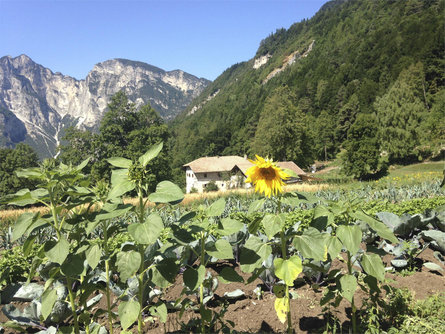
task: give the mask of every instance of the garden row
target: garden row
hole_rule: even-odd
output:
[[[13,226],[10,242],[19,244],[25,257],[32,258],[27,284],[10,284],[14,278],[11,266],[2,269],[1,304],[17,299],[27,300],[30,304],[22,311],[9,304],[1,309],[11,320],[2,326],[24,331],[35,329],[47,334],[58,331],[80,333],[124,332],[135,329],[142,334],[147,318],[166,322],[169,313],[193,310],[199,314],[199,321],[191,331],[216,332],[223,328],[230,329],[234,324],[224,320],[223,313],[210,306],[215,298],[214,292],[219,283],[247,283],[259,278],[275,296],[274,308],[278,318],[292,332],[290,300],[296,279],[301,276],[325,290],[321,303],[328,315],[344,298],[351,306],[351,328],[353,332],[362,331],[355,297],[360,288],[375,306],[374,325],[379,327],[379,296],[390,290],[385,281],[386,268],[382,260],[384,254],[393,254],[392,270],[413,269],[415,256],[428,246],[434,249],[437,260],[443,264],[445,249],[445,208],[440,208],[415,215],[380,212],[376,216],[365,213],[360,207],[360,200],[334,202],[296,193],[289,193],[266,199],[254,199],[246,210],[239,201],[221,198],[210,205],[203,205],[186,211],[175,206],[183,200],[183,192],[169,181],[160,182],[153,193],[146,187],[150,178],[146,167],[162,149],[161,143],[134,161],[122,158],[113,158],[108,160],[114,167],[110,186],[103,182],[93,185],[88,184],[82,170],[88,163],[88,159],[78,166],[55,165],[45,162],[41,167],[19,171],[19,176],[39,180],[39,188],[32,191],[25,189],[7,199],[11,205],[43,204],[48,208],[49,214],[24,213]],[[175,282],[178,276],[182,276],[184,287],[179,298],[174,303],[164,298],[165,289]],[[131,193],[137,193],[138,205],[123,204],[122,196]],[[345,262],[345,269],[330,269],[335,258]],[[442,267],[434,263],[424,263],[429,269],[441,271]],[[100,300],[106,300],[104,309],[96,309]],[[218,272],[208,269],[216,263],[220,264]],[[42,284],[30,283],[37,276]],[[147,208],[147,202],[156,203],[156,207]],[[227,298],[236,298],[236,292]]]

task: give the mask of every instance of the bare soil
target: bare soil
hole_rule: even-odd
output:
[[[286,329],[286,324],[281,323],[277,317],[274,308],[275,296],[269,292],[264,292],[262,298],[258,299],[253,290],[264,283],[258,279],[248,284],[238,283],[224,284],[220,283],[214,297],[215,301],[209,303],[209,307],[218,312],[223,309],[223,299],[224,293],[240,289],[245,292],[245,298],[225,302],[226,311],[223,317],[225,324],[230,327],[229,322],[233,322],[235,331],[245,333],[284,333]],[[295,333],[315,333],[323,330],[325,325],[326,321],[319,303],[323,293],[323,289],[313,289],[307,281],[300,280],[301,284],[291,290],[297,294],[297,299],[291,299],[292,321]],[[433,262],[439,265],[445,270],[444,266],[435,259],[431,250],[427,248],[419,257],[419,271],[407,276],[389,273],[385,276],[391,285],[398,288],[406,288],[410,290],[416,299],[424,299],[435,293],[445,292],[445,278],[441,272],[432,271],[421,265],[422,262]],[[194,333],[199,331],[196,320],[200,318],[199,313],[189,310],[180,317],[180,311],[169,311],[167,322],[163,324],[156,319],[152,322],[147,321],[144,329],[144,333]],[[181,297],[181,292],[183,288],[182,275],[178,275],[177,282],[165,290],[164,300],[173,301]],[[344,300],[336,310],[336,315],[344,327],[348,326],[350,319],[350,303]],[[365,295],[359,288],[355,297],[359,308]],[[232,265],[229,263],[221,263],[209,269],[215,273],[220,271],[224,265]],[[344,268],[344,263],[335,259],[332,268]],[[95,308],[106,308],[105,297]],[[249,276],[240,272],[238,267],[234,268],[246,281]],[[9,320],[0,311],[0,323]],[[390,257],[386,255],[383,259],[386,265],[390,265]],[[26,304],[14,302],[16,306],[22,308]],[[136,333],[138,329],[134,325],[131,332]],[[5,334],[14,333],[14,331],[7,329]],[[105,325],[107,321],[105,317],[100,322]],[[215,330],[221,332],[219,325]],[[115,328],[114,333],[121,332]]]

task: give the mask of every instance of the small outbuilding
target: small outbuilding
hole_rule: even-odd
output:
[[[253,165],[246,157],[234,156],[217,156],[215,157],[202,157],[184,165],[183,168],[186,173],[186,194],[195,191],[202,193],[210,182],[212,182],[217,185],[219,189],[223,191],[236,188],[248,188],[252,185],[245,183],[247,169]],[[275,162],[280,168],[292,170],[300,178],[291,178],[285,182],[289,183],[297,182],[307,174],[292,161]]]

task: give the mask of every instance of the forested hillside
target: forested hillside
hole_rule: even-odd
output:
[[[339,0],[327,2],[313,18],[292,25],[288,30],[280,29],[262,41],[254,58],[246,62],[233,65],[218,77],[172,124],[175,139],[173,147],[174,166],[178,166],[201,156],[244,154],[251,156],[255,153],[269,156],[279,160],[293,160],[304,168],[315,159],[332,159],[344,148],[342,155],[346,165],[353,169],[348,173],[358,177],[379,171],[383,162],[408,162],[440,156],[440,150],[444,145],[445,80],[444,73],[444,26],[445,0],[374,1],[362,0],[349,1]],[[354,170],[357,158],[365,161],[360,172]]]

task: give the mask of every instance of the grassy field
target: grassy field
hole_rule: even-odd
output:
[[[316,177],[321,179],[330,184],[331,188],[335,184],[340,185],[345,185],[348,187],[353,188],[358,185],[367,184],[394,185],[409,185],[427,181],[443,179],[443,172],[445,168],[445,161],[434,161],[432,162],[426,162],[404,166],[396,165],[390,167],[387,175],[377,180],[371,181],[356,181],[349,177],[343,175],[340,168],[333,161],[326,165],[326,168],[319,171],[313,175]]]

